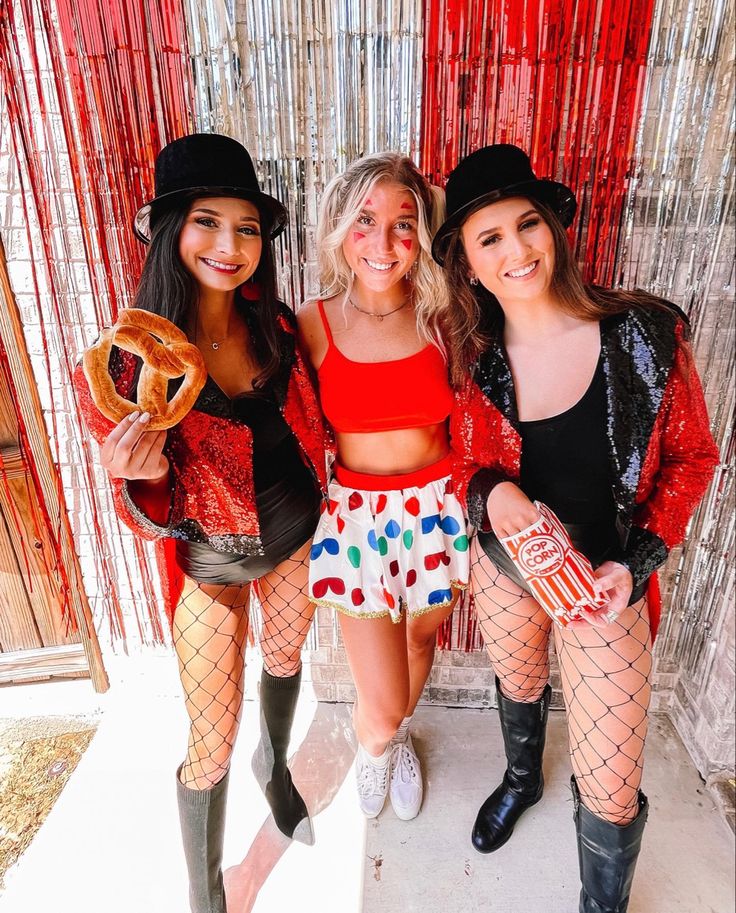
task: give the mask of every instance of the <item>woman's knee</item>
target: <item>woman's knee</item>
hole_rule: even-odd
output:
[[[399,695],[395,701],[374,704],[364,701],[359,702],[358,711],[360,715],[362,726],[377,742],[386,743],[394,736],[404,718],[409,698],[408,689],[405,695]]]
[[[501,668],[499,664],[494,664],[494,669],[500,685],[501,694],[509,700],[520,703],[533,703],[539,701],[542,696],[549,679],[549,667],[548,662],[546,665],[534,667],[533,669],[516,672],[509,672]]]
[[[586,777],[581,789],[581,778],[577,778],[583,805],[596,816],[607,822],[618,825],[624,825],[629,823],[637,817],[639,810],[639,785],[619,784],[614,792],[609,792],[604,782],[597,778]]]
[[[202,755],[196,746],[190,746],[180,774],[181,782],[189,788],[203,790],[211,788],[221,781],[229,769],[232,755],[232,746],[223,746],[211,754]]]
[[[284,649],[263,650],[263,661],[266,669],[273,677],[291,677],[297,674],[302,667],[301,648],[301,644],[299,649],[290,648]]]

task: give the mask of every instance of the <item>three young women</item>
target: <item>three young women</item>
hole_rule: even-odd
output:
[[[575,197],[565,185],[535,178],[527,155],[518,147],[501,144],[482,148],[459,163],[446,184],[448,216],[432,243],[435,257],[446,269],[463,330],[452,353],[455,375],[462,384],[452,438],[465,465],[457,473],[458,491],[478,532],[473,544],[471,577],[479,623],[496,674],[499,714],[507,759],[504,779],[480,808],[471,838],[479,852],[491,852],[507,842],[521,813],[543,796],[542,757],[550,697],[548,647],[553,631],[568,717],[581,882],[580,913],[625,913],[649,804],[640,788],[651,686],[652,644],[658,618],[653,574],[684,535],[688,519],[704,492],[718,458],[689,344],[687,323],[679,309],[645,292],[611,291],[583,284],[564,233],[575,215]],[[577,547],[590,558],[614,622],[582,621],[564,628],[553,625],[506,554],[497,537],[515,534],[539,519],[535,499],[556,511]]]

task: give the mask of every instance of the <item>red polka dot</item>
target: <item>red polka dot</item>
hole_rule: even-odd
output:
[[[361,588],[354,588],[351,593],[351,600],[354,606],[358,606],[362,605],[365,601],[365,597]]]
[[[415,569],[411,569],[407,572],[406,579],[406,583],[407,587],[411,587],[416,583],[417,577],[417,573]]]
[[[390,592],[384,589],[383,592],[384,598],[387,604],[390,609],[394,608],[395,604],[395,600],[393,596],[392,596]]]
[[[345,525],[345,521],[338,515],[336,518],[336,522],[338,533],[342,533],[344,529]]]
[[[376,513],[378,514],[382,512],[385,508],[387,503],[387,496],[384,494],[380,494],[377,500],[376,505]]]
[[[419,515],[420,509],[420,505],[418,500],[415,496],[410,498],[405,501],[405,508],[408,513],[415,517]]]
[[[389,565],[389,569],[392,576],[397,576],[399,572],[399,564],[397,560],[392,560]]]
[[[349,507],[350,511],[355,510],[363,505],[363,498],[359,492],[353,491],[349,497],[348,502]]]

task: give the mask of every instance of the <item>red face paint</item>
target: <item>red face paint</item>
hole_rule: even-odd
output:
[[[372,201],[369,199],[366,199],[365,204],[363,205],[368,206],[372,205]]]
[[[413,245],[413,241],[409,239],[402,239],[402,243],[405,247],[407,250],[411,249]]]
[[[412,209],[414,208],[412,204],[407,202],[403,202],[400,207],[402,209]]]
[[[365,234],[358,232],[354,232],[353,235],[353,242],[356,243],[365,237]]]

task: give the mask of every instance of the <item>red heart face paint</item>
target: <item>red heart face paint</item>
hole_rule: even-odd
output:
[[[348,265],[353,271],[357,297],[361,296],[361,286],[365,285],[367,291],[385,293],[397,286],[391,293],[399,304],[405,297],[405,290],[400,287],[414,265],[419,249],[416,232],[417,205],[408,189],[400,184],[388,181],[381,181],[372,189],[345,238],[342,250]]]

